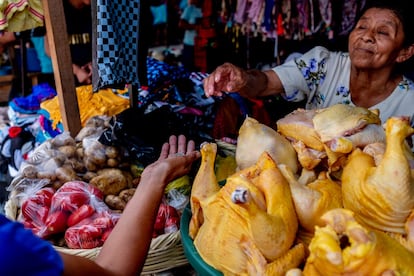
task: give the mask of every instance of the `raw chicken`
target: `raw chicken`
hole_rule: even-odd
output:
[[[370,124],[375,124],[379,125],[382,124],[378,115],[378,110],[371,111],[369,109],[342,104],[338,104],[330,107],[318,110],[312,120],[315,129],[323,143],[331,141],[340,137],[344,137],[351,136],[360,131]]]
[[[216,194],[205,199],[200,202],[204,217],[204,221],[194,239],[194,244],[201,257],[209,264],[226,275],[247,275],[249,269],[265,271],[267,265],[286,255],[294,244],[298,225],[289,186],[277,167],[274,161],[268,153],[264,152],[254,165],[238,172],[227,178],[227,182]],[[295,254],[295,258],[286,257],[285,261],[280,260],[280,270],[284,264],[288,268],[294,267],[303,260],[304,253],[299,247],[294,251],[301,251],[301,254]]]
[[[289,139],[296,141],[301,141],[308,147],[315,150],[320,151],[324,151],[324,146],[319,136],[315,130],[313,122],[313,118],[316,114],[316,110],[306,110],[300,108],[288,114],[284,117],[280,119],[276,122],[277,127],[277,131]]]
[[[284,165],[279,165],[279,168],[284,176],[289,182],[293,200],[295,205],[295,209],[299,220],[300,226],[310,233],[313,233],[316,225],[322,225],[321,216],[329,210],[343,207],[342,204],[342,193],[340,184],[328,178],[326,172],[321,172],[316,180],[311,181],[313,182],[300,183],[300,180]]]
[[[201,163],[197,173],[193,182],[190,198],[190,203],[192,215],[189,226],[189,234],[192,239],[194,239],[198,231],[204,220],[203,211],[200,205],[200,202],[216,194],[220,189],[215,173],[215,163],[217,151],[217,144],[213,143],[203,143],[200,148],[201,156]]]
[[[403,234],[405,233],[404,225],[407,219],[414,207],[414,183],[408,158],[406,156],[406,150],[405,139],[414,133],[414,129],[410,127],[408,118],[392,117],[386,121],[386,150],[378,166],[376,166],[373,158],[359,149],[354,150],[349,157],[349,161],[343,170],[342,177],[342,188],[344,207],[354,212],[358,221],[375,229]]]
[[[296,153],[290,142],[283,136],[271,128],[250,117],[246,117],[239,131],[236,150],[236,161],[239,169],[243,169],[252,166],[256,163],[263,152],[268,152],[273,159],[279,164],[286,164],[292,171],[296,172],[299,166]]]
[[[362,147],[375,142],[385,142],[385,133],[383,128],[380,124],[380,120],[377,110],[372,111],[368,109],[342,104],[338,104],[327,108],[315,110],[309,110],[299,109],[289,114],[283,118],[277,121],[277,131],[291,140],[294,147],[297,153],[299,162],[301,166],[309,170],[314,168],[321,163],[325,165],[330,172],[334,172],[342,169],[347,155],[355,148]]]
[[[326,226],[316,228],[315,235],[309,246],[310,254],[307,260],[303,271],[303,275],[358,275],[362,276],[381,275],[414,275],[414,265],[413,267],[414,254],[383,232],[365,228],[355,220],[353,212],[345,209],[334,209],[324,214],[322,218],[325,222]]]

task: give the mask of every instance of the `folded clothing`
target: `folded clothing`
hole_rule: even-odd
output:
[[[31,94],[25,97],[21,97],[15,98],[9,102],[9,106],[18,112],[31,114],[36,113],[40,110],[40,104],[44,101],[52,98],[56,96],[57,92],[47,83],[43,83],[33,86]]]

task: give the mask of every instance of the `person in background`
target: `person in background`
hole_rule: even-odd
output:
[[[380,0],[376,1],[368,0],[355,26],[349,36],[348,47],[348,52],[332,52],[325,48],[318,46],[305,53],[300,57],[266,71],[252,70],[245,70],[229,63],[224,64],[216,68],[204,81],[204,88],[206,96],[221,96],[227,92],[238,92],[242,96],[250,98],[263,97],[280,94],[289,101],[297,101],[306,100],[306,109],[316,109],[328,107],[335,104],[342,103],[373,109],[379,109],[382,123],[392,116],[408,116],[414,125],[414,82],[404,75],[406,62],[409,62],[414,53],[414,18],[412,14],[414,2],[397,0]]]
[[[167,21],[168,19],[167,4],[166,0],[151,0],[150,3],[150,9],[153,16],[154,44],[153,46],[164,46],[168,44],[167,37]]]
[[[75,77],[75,84],[76,86],[92,84],[92,25],[91,0],[63,0],[63,3],[68,35],[71,55],[73,72]],[[50,56],[50,50],[47,38],[45,41],[45,47],[47,55]]]
[[[139,275],[144,265],[152,238],[153,226],[164,191],[166,185],[173,180],[189,173],[193,162],[201,157],[199,151],[195,150],[195,144],[192,140],[188,141],[184,135],[170,137],[169,142],[164,144],[158,160],[146,167],[141,176],[141,180],[133,197],[129,202],[120,219],[104,244],[97,258],[93,261],[89,259],[56,251],[49,242],[41,239],[36,236],[29,230],[23,228],[23,224],[11,221],[0,214],[0,264],[2,275]],[[24,261],[24,265],[20,262]]]
[[[182,58],[182,63],[184,67],[189,71],[196,71],[195,64],[195,57],[194,53],[195,43],[195,39],[197,35],[197,29],[199,25],[199,22],[202,17],[202,11],[199,5],[199,0],[188,0],[188,5],[184,9],[181,15],[181,18],[179,22],[179,27],[185,30],[184,33],[183,43]]]
[[[46,53],[45,48],[45,43],[47,43],[46,31],[45,27],[37,27],[31,31],[31,41],[36,52],[37,57],[39,61],[41,70],[41,74],[38,78],[38,83],[48,83],[51,87],[55,88],[55,82],[53,72],[53,67],[51,57]]]

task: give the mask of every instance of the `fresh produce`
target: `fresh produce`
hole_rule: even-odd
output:
[[[128,202],[134,194],[144,167],[136,161],[130,160],[119,147],[102,145],[98,140],[104,129],[104,118],[92,118],[90,125],[77,136],[73,138],[66,132],[46,141],[36,148],[28,157],[27,161],[21,168],[21,174],[13,184],[10,199],[17,208],[17,214],[9,217],[18,220],[40,237],[50,241],[57,246],[75,249],[88,249],[101,246],[108,237]],[[160,215],[157,223],[163,226],[154,232],[154,237],[159,235],[178,231],[180,215],[174,207],[168,204],[167,196],[165,202],[160,208]],[[174,189],[180,196],[184,198],[183,203],[188,202],[188,196],[191,188],[190,177],[183,178],[179,181],[170,185],[170,190]],[[182,191],[187,191],[187,195],[181,195]]]
[[[112,230],[119,218],[119,214],[115,214],[107,211],[103,211],[101,212],[96,212],[91,216],[81,221],[77,224],[67,229],[64,234],[65,240],[69,248],[76,249],[89,249],[97,247],[102,246],[107,237]]]
[[[92,205],[86,204],[85,204],[81,206],[70,215],[67,220],[67,225],[70,227],[80,222],[84,219],[89,217],[93,214],[94,214],[96,210],[95,209]]]
[[[116,195],[123,190],[132,186],[132,176],[128,173],[124,173],[122,170],[114,168],[105,168],[97,172],[97,176],[93,177],[89,182],[91,184],[96,187],[103,192],[104,195],[110,195],[108,194]]]
[[[153,238],[154,238],[160,235],[168,233],[172,233],[178,231],[180,222],[179,223],[180,217],[176,209],[170,205],[166,203],[162,202],[159,207],[156,219],[154,226],[153,234]]]

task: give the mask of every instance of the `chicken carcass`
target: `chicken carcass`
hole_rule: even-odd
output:
[[[347,153],[351,152],[354,148],[364,146],[369,143],[384,141],[385,136],[380,134],[383,133],[379,116],[378,110],[370,110],[362,107],[358,107],[342,104],[337,104],[330,107],[318,110],[312,120],[315,130],[318,134],[322,142],[330,147],[332,151],[336,152]],[[365,131],[363,135],[361,135],[361,131]],[[366,129],[367,125],[371,128]]]
[[[285,137],[266,125],[260,123],[255,119],[250,117],[246,117],[241,127],[240,126],[237,142],[236,153],[235,153],[237,165],[240,170],[254,165],[258,160],[261,154],[266,151],[279,164],[286,164],[292,171],[296,172],[299,166],[295,150],[289,141]]]
[[[215,163],[217,151],[217,144],[213,143],[203,143],[200,148],[201,158],[201,163],[193,182],[190,197],[190,204],[192,215],[189,226],[189,234],[192,239],[194,239],[198,231],[204,220],[203,212],[200,203],[201,201],[206,199],[211,196],[215,195],[220,189],[215,173]]]
[[[288,114],[284,117],[280,119],[276,123],[277,127],[277,131],[289,139],[296,141],[301,141],[308,147],[315,150],[320,151],[324,151],[324,145],[314,127],[313,120],[317,110],[307,110],[300,108]]]
[[[278,169],[275,162],[268,153],[264,152],[253,166],[244,169],[227,178],[226,184],[216,194],[201,201],[201,207],[203,211],[204,221],[194,239],[194,245],[203,260],[226,275],[246,275],[249,269],[267,270],[262,266],[274,262],[288,253],[294,243],[298,224],[288,183]],[[299,262],[296,258],[285,258],[295,264]],[[297,254],[297,258],[303,258],[304,253]],[[280,261],[280,265],[286,265],[286,261]],[[248,258],[250,253],[257,257]],[[265,264],[259,260],[266,260]]]
[[[300,180],[283,164],[278,167],[289,183],[296,211],[300,225],[303,229],[310,233],[313,233],[316,225],[322,225],[321,216],[329,210],[343,207],[342,202],[342,193],[340,184],[332,180],[328,177],[326,172],[321,172],[317,179],[310,182],[300,183]]]
[[[354,148],[363,147],[368,144],[376,142],[385,142],[385,133],[380,121],[377,110],[372,111],[365,108],[358,107],[342,104],[338,104],[326,108],[315,110],[309,110],[299,109],[290,113],[277,121],[277,131],[289,139],[293,141],[293,146],[297,152],[299,161],[302,166],[307,169],[312,169],[318,165],[323,159],[327,159],[327,166],[330,172],[341,170],[346,157]]]
[[[414,257],[414,253],[408,250],[395,240],[382,231],[372,230],[367,229],[356,221],[352,211],[345,209],[333,209],[322,216],[326,226],[316,228],[315,234],[310,244],[309,249],[310,253],[308,257],[303,271],[303,275],[358,275],[362,276],[381,275],[414,275],[414,268],[413,263]]]
[[[405,139],[414,133],[414,129],[410,127],[408,118],[396,117],[390,117],[386,123],[386,147],[385,152],[380,163],[376,166],[373,157],[357,149],[350,154],[348,162],[343,170],[342,177],[342,190],[344,207],[353,211],[358,221],[375,229],[390,232],[405,234],[404,225],[407,219],[414,207],[414,183],[411,172],[409,161],[406,155],[406,148]]]

